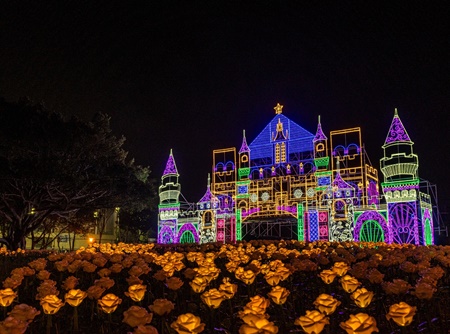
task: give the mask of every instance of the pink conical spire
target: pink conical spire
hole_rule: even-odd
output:
[[[316,134],[313,140],[313,142],[315,142],[321,140],[327,140],[327,138],[323,132],[322,129],[320,121],[320,116],[319,114],[318,120],[318,124]]]
[[[247,153],[251,151],[250,150],[247,144],[245,134],[245,130],[243,130],[243,139],[241,147],[239,151],[239,154],[243,153]]]
[[[395,142],[407,142],[411,143],[412,142],[408,134],[399,117],[397,112],[397,108],[395,108],[394,118],[393,119],[387,136],[385,141],[385,145],[388,144]]]
[[[172,151],[172,149],[171,148],[170,153],[163,175],[174,174],[178,175],[177,167],[176,166]]]

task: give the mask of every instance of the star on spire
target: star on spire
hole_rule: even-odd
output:
[[[276,112],[276,114],[280,114],[282,113],[283,105],[280,105],[278,102],[277,104],[274,108],[274,109]]]

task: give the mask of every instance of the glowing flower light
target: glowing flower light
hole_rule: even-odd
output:
[[[214,309],[219,307],[222,301],[226,299],[223,293],[220,291],[216,289],[211,289],[201,294],[201,299],[205,304]]]
[[[106,295],[103,298],[98,300],[98,304],[102,310],[104,312],[109,314],[110,313],[114,312],[121,303],[123,301],[119,297],[114,294],[111,293]]]
[[[374,293],[364,288],[363,288],[355,290],[350,297],[355,303],[358,307],[363,308],[367,307],[371,302],[373,298],[374,294]]]
[[[359,313],[355,315],[351,314],[349,319],[346,321],[341,323],[340,326],[342,328],[349,334],[369,334],[375,332],[379,332],[376,321],[374,318],[364,313]]]
[[[283,287],[279,286],[276,286],[272,288],[272,289],[267,295],[270,297],[273,302],[279,305],[281,305],[285,303],[290,293],[290,291]]]
[[[325,326],[325,325],[329,324],[329,318],[323,313],[316,310],[311,311],[307,310],[306,315],[302,316],[295,320],[294,324],[301,326],[304,331],[309,334],[318,334],[322,332]]]
[[[10,288],[5,288],[7,289],[0,290],[0,305],[4,307],[11,305],[11,304],[17,296],[17,293],[15,292]]]
[[[193,314],[189,313],[180,315],[171,325],[171,329],[172,328],[179,334],[196,334],[201,332],[204,330],[205,324],[201,322],[201,319]]]
[[[135,284],[128,287],[128,292],[125,292],[125,295],[129,297],[134,301],[137,302],[141,301],[145,296],[146,290],[146,285],[139,284]]]
[[[331,284],[334,280],[337,275],[338,275],[335,271],[331,270],[330,270],[324,269],[326,270],[322,270],[319,275],[323,282],[327,284]]]
[[[55,295],[47,295],[40,300],[40,303],[42,307],[45,314],[54,314],[58,312],[63,305],[64,307],[64,302]]]
[[[327,294],[322,294],[318,296],[314,302],[314,304],[319,311],[324,313],[328,315],[332,314],[341,303],[341,302],[336,299],[332,296]]]
[[[265,318],[259,318],[249,323],[244,323],[239,329],[239,334],[250,334],[259,333],[270,334],[274,334],[278,333],[278,327],[274,325],[274,323]]]
[[[83,300],[87,297],[87,293],[81,290],[77,289],[70,289],[65,295],[65,301],[70,305],[74,307],[76,307],[80,305]]]
[[[389,309],[389,311],[386,317],[388,320],[392,319],[397,325],[402,326],[406,326],[410,325],[413,320],[414,316],[416,312],[416,307],[411,306],[408,304],[404,302],[399,302],[401,303],[391,305]]]
[[[361,284],[357,279],[349,275],[346,275],[340,279],[341,286],[342,286],[344,290],[348,293],[351,293],[355,291]]]

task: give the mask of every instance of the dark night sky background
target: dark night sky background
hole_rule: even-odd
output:
[[[450,6],[447,1],[167,1],[16,1],[0,0],[0,96],[12,102],[26,95],[37,102],[42,101],[50,108],[68,115],[75,114],[87,119],[99,110],[111,114],[113,130],[127,138],[126,148],[139,164],[151,166],[152,176],[159,179],[172,147],[181,177],[183,194],[191,201],[198,201],[206,189],[207,173],[211,171],[213,149],[240,146],[243,128],[250,143],[274,116],[273,107],[280,101],[285,115],[311,132],[315,132],[318,114],[325,131],[361,126],[365,145],[373,165],[378,168],[384,142],[396,107],[420,158],[420,176],[438,185],[439,200],[450,199],[449,154],[450,100]]]

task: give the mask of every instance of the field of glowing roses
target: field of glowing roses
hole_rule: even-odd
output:
[[[343,243],[258,240],[233,244],[132,245],[126,244],[95,244],[88,248],[69,253],[18,250],[12,253],[1,248],[0,333],[215,333],[434,333],[450,333],[450,246],[422,246],[347,242]]]

